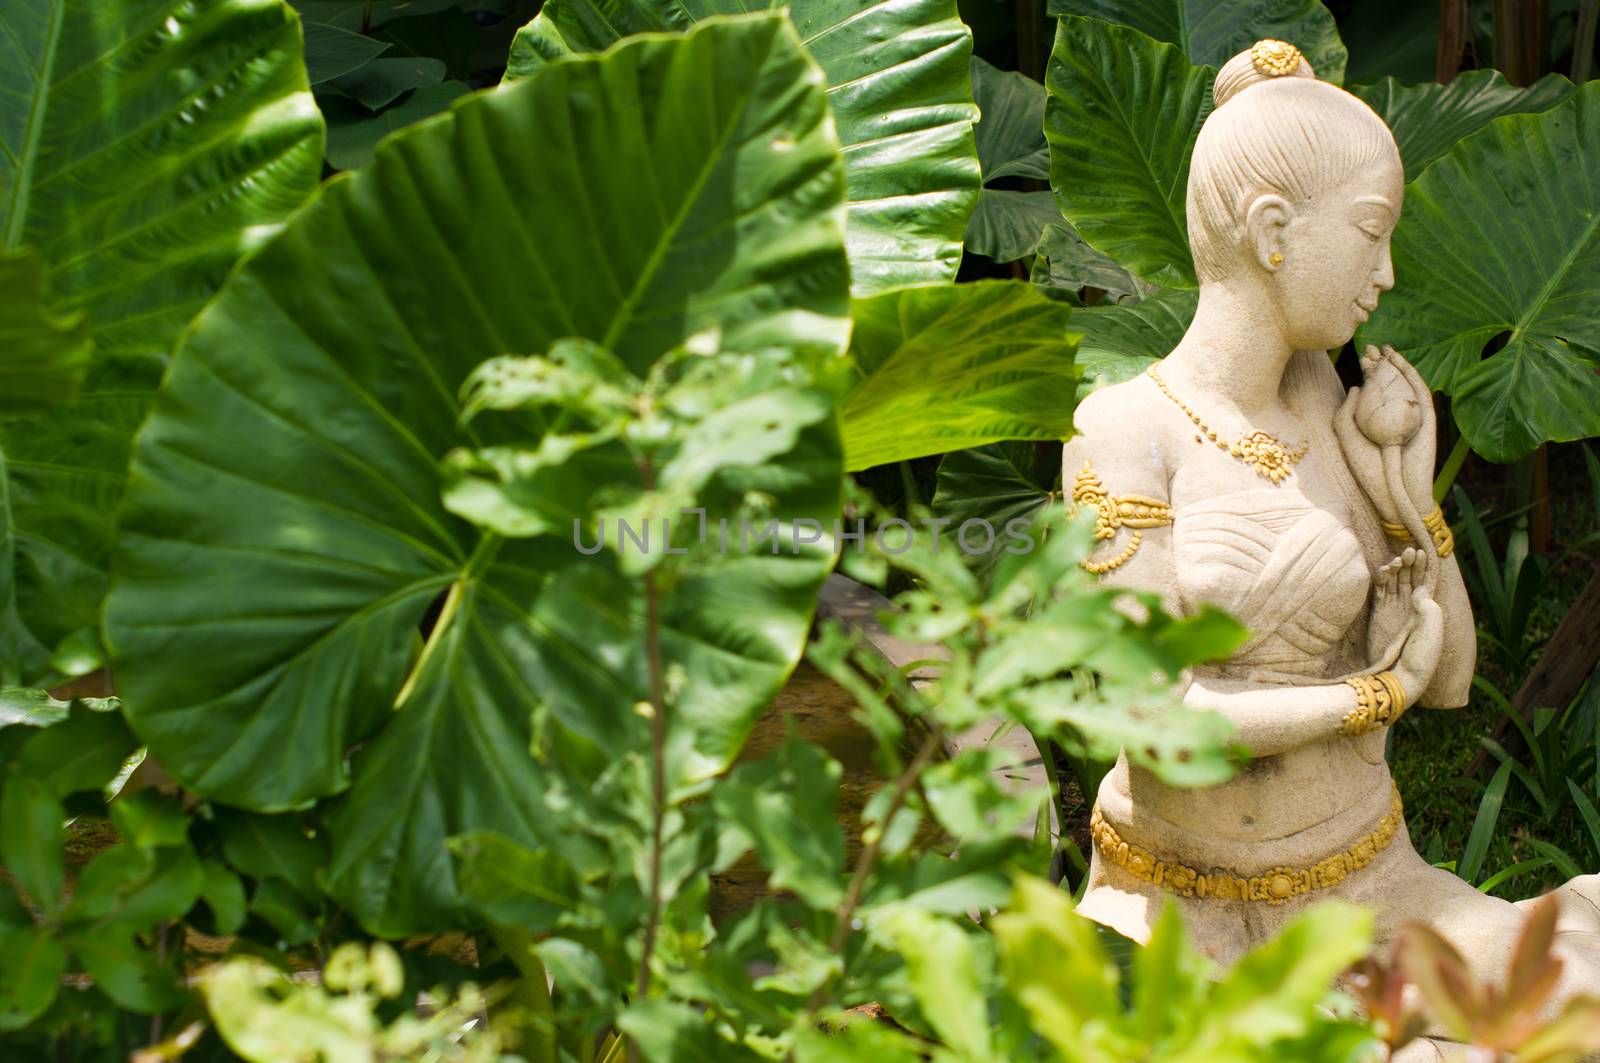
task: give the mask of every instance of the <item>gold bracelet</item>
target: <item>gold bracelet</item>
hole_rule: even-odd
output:
[[[1405,693],[1397,677],[1389,670],[1372,675],[1352,677],[1345,682],[1356,692],[1357,705],[1345,715],[1339,727],[1339,733],[1352,737],[1363,735],[1393,724],[1404,712],[1407,706]]]
[[[1424,526],[1430,533],[1440,558],[1448,557],[1453,553],[1454,547],[1453,533],[1446,522],[1440,507],[1436,506],[1423,520]],[[1381,525],[1386,536],[1398,544],[1403,545],[1413,542],[1414,538],[1404,525],[1382,520]]]
[[[1453,553],[1454,547],[1453,533],[1445,520],[1441,508],[1437,507],[1423,520],[1424,526],[1431,533],[1439,558],[1449,557]]]

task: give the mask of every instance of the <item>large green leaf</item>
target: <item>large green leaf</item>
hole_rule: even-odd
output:
[[[1050,0],[1048,7],[1052,15],[1084,15],[1132,27],[1156,39],[1179,46],[1192,63],[1217,67],[1261,38],[1274,38],[1298,45],[1321,79],[1337,84],[1342,81],[1347,55],[1331,12],[1318,0]]]
[[[1008,439],[1059,440],[1070,435],[1077,374],[1073,366],[1073,340],[1068,334],[1070,309],[1026,284],[1002,280],[952,286],[932,285],[902,289],[855,301],[851,348],[858,380],[842,411],[846,466],[850,470]]]
[[[849,206],[848,242],[854,294],[862,296],[896,285],[953,279],[960,264],[962,237],[977,200],[980,174],[971,124],[978,118],[969,70],[972,33],[958,17],[955,0],[801,0],[748,4],[741,0],[550,0],[514,40],[506,76],[525,76],[568,54],[603,50],[621,37],[649,31],[683,31],[707,16],[785,7],[827,79],[829,100],[843,147]]]
[[[1032,283],[1048,290],[1054,290],[1073,300],[1081,298],[1084,288],[1098,289],[1106,299],[1116,301],[1140,298],[1159,289],[1136,277],[1107,256],[1089,245],[1058,212],[1055,219],[1040,236],[1030,275]]]
[[[280,810],[348,789],[329,817],[327,886],[370,930],[390,935],[463,918],[444,838],[478,828],[533,845],[547,828],[540,769],[528,752],[536,709],[563,719],[642,700],[641,596],[606,554],[581,558],[565,535],[502,541],[452,517],[442,506],[436,461],[451,449],[527,439],[533,414],[490,414],[462,427],[456,391],[479,362],[504,352],[543,352],[565,335],[604,343],[637,372],[686,338],[716,332],[730,349],[775,345],[837,353],[848,330],[842,170],[821,76],[781,17],[710,21],[684,38],[642,37],[598,58],[562,62],[523,82],[465,99],[444,116],[390,138],[371,166],[335,183],[235,275],[182,344],[136,454],[105,625],[131,721],[171,774],[198,791],[253,810]],[[663,605],[662,653],[696,711],[750,720],[797,660],[827,557],[732,555],[676,589]],[[746,471],[740,488],[772,496],[773,516],[833,520],[840,500],[838,444],[827,421],[802,437],[798,458]],[[418,622],[442,594],[451,599],[420,671],[409,675]],[[732,754],[727,748],[697,748],[696,770]]]
[[[0,252],[0,411],[7,413],[32,413],[74,397],[87,364],[90,347],[89,333],[81,312],[64,315],[54,312],[47,296],[43,263],[32,250],[20,252]]]
[[[975,56],[971,65],[974,97],[982,115],[975,128],[976,145],[985,183],[1004,177],[1017,177],[1048,180],[1048,150],[1043,131],[1045,92],[1043,85],[1024,74],[1000,69]]]
[[[1497,70],[1477,70],[1461,73],[1448,84],[1405,85],[1389,76],[1374,84],[1349,86],[1349,91],[1369,104],[1389,125],[1397,141],[1407,177],[1414,180],[1433,162],[1463,138],[1502,115],[1543,112],[1567,99],[1575,89],[1570,81],[1554,73],[1525,88],[1511,85]]]
[[[1045,129],[1051,153],[1051,183],[1062,211],[1086,242],[1123,266],[1159,286],[1194,288],[1196,284],[1185,221],[1185,199],[1190,151],[1208,110],[1214,69],[1193,66],[1178,47],[1151,39],[1139,31],[1093,19],[1063,17],[1048,66]]]
[[[1072,319],[1071,330],[1081,334],[1078,349],[1078,361],[1088,385],[1094,388],[1131,379],[1171,352],[1183,335],[1193,317],[1197,301],[1195,292],[1170,290],[1156,293],[1138,302],[1091,307],[1077,312]]]
[[[1600,142],[1600,84],[1589,84],[1564,103],[1540,114],[1503,116],[1464,140],[1408,186],[1406,210],[1394,237],[1393,254],[1398,285],[1358,334],[1358,342],[1391,343],[1410,358],[1433,387],[1452,395],[1455,418],[1474,450],[1493,461],[1512,461],[1547,440],[1571,440],[1600,434]]]
[[[1027,257],[1037,251],[1050,229],[1061,220],[1053,195],[1049,191],[1023,192],[985,188],[981,191],[978,205],[969,222],[965,237],[966,250],[1006,263]]]
[[[312,191],[320,173],[321,123],[307,87],[298,20],[278,0],[224,0],[200,5],[181,0],[9,0],[0,10],[0,253],[31,245],[43,259],[60,312],[86,311],[97,357],[76,403],[43,421],[0,422],[0,465],[10,517],[5,551],[0,552],[0,608],[18,612],[0,647],[0,674],[40,677],[50,650],[66,635],[97,623],[112,514],[120,498],[132,430],[143,416],[166,354],[181,328],[213,293],[232,264]]]
[[[967,520],[982,519],[998,530],[1004,530],[1011,521],[1019,519],[1030,523],[1060,496],[1055,492],[1061,465],[1061,448],[1055,445],[1011,441],[948,453],[940,460],[932,506],[935,513],[950,520],[950,527],[959,529]],[[1008,542],[1002,535],[975,559],[980,571],[987,572],[999,561]]]

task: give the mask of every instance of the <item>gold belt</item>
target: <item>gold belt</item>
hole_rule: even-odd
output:
[[[1363,868],[1390,845],[1403,823],[1403,805],[1397,788],[1393,790],[1390,807],[1371,832],[1358,839],[1350,847],[1309,867],[1276,867],[1252,877],[1226,869],[1214,869],[1204,873],[1183,864],[1160,860],[1154,853],[1125,842],[1102,816],[1098,803],[1093,809],[1090,826],[1091,836],[1102,857],[1138,878],[1185,897],[1194,897],[1265,902],[1272,905],[1281,904],[1298,895],[1335,886],[1356,870]]]

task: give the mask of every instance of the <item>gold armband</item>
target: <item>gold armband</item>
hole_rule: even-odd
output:
[[[1424,526],[1430,533],[1440,559],[1448,557],[1453,553],[1454,547],[1453,533],[1446,522],[1440,507],[1436,506],[1434,510],[1423,519]],[[1387,537],[1397,543],[1403,545],[1413,542],[1413,537],[1405,525],[1383,521],[1382,528]]]
[[[1089,573],[1100,574],[1114,570],[1132,558],[1142,543],[1142,529],[1171,525],[1173,519],[1171,508],[1160,500],[1134,495],[1112,496],[1092,469],[1089,461],[1085,460],[1083,467],[1076,476],[1072,494],[1072,503],[1093,506],[1097,512],[1094,538],[1096,542],[1113,539],[1124,526],[1133,530],[1130,539],[1122,550],[1108,559],[1097,561],[1085,559],[1079,565]]]
[[[1359,736],[1390,725],[1403,714],[1407,706],[1405,693],[1397,677],[1389,670],[1374,675],[1352,677],[1345,682],[1355,690],[1357,706],[1346,714],[1339,728],[1340,733],[1349,736]]]

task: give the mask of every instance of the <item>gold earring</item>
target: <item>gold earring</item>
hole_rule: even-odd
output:
[[[1284,256],[1278,252],[1274,252],[1270,254],[1269,259],[1270,263],[1274,266],[1278,266],[1282,264],[1284,260]]]

